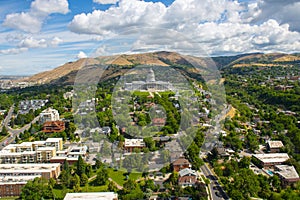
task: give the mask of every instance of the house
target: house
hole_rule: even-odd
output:
[[[42,132],[47,133],[61,132],[65,130],[65,123],[62,121],[46,121],[43,125],[43,127]]]
[[[230,155],[224,147],[217,147],[216,150],[219,156],[223,158],[225,157],[229,157]]]
[[[267,150],[272,153],[279,153],[281,148],[285,147],[284,146],[282,142],[280,141],[268,141],[267,144]]]
[[[266,168],[271,167],[275,165],[280,165],[285,162],[289,159],[289,157],[287,153],[270,153],[266,154],[253,154],[252,157],[257,161],[257,165],[260,167]]]
[[[184,158],[180,158],[176,160],[172,163],[173,169],[173,170],[178,172],[183,169],[190,168],[191,166],[190,162],[186,159]]]
[[[180,169],[179,174],[178,183],[181,187],[194,186],[196,184],[197,180],[197,175],[196,171],[189,168],[186,168],[181,170]]]
[[[155,126],[164,126],[166,121],[166,119],[164,118],[156,118],[152,119],[152,124]]]
[[[142,140],[144,139],[125,139],[124,146],[125,151],[130,152],[131,152],[135,149],[141,149],[145,147],[146,146],[144,141]]]
[[[278,176],[281,180],[282,181],[282,185],[285,186],[290,185],[299,181],[300,179],[298,174],[296,170],[293,166],[283,165],[275,165],[275,171],[274,171]]]

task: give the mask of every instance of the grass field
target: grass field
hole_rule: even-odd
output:
[[[114,169],[110,168],[108,168],[108,176],[117,183],[122,186],[123,186],[123,185],[126,180],[126,172],[124,171],[115,171]],[[142,177],[142,174],[140,173],[130,173],[129,176],[130,179],[136,180]]]

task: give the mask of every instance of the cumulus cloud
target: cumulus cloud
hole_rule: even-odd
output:
[[[31,3],[31,6],[29,12],[13,13],[6,15],[6,16],[3,23],[4,26],[14,29],[23,30],[21,31],[32,33],[36,33],[40,31],[43,23],[47,16],[53,13],[58,13],[65,14],[69,12],[68,5],[68,1],[66,0],[36,0]]]
[[[94,3],[105,4],[115,4],[120,0],[93,0]]]
[[[290,0],[286,1],[278,0],[260,0],[255,4],[251,6],[255,6],[251,9],[256,11],[256,16],[254,16],[251,22],[254,23],[259,23],[263,22],[268,19],[274,19],[280,23],[282,24],[287,23],[290,25],[290,29],[293,30],[300,31],[300,4],[299,0]]]
[[[59,45],[59,44],[63,42],[63,40],[57,37],[51,38],[53,39],[35,39],[32,37],[28,37],[24,39],[23,39],[20,41],[18,46],[22,48],[22,47],[27,48],[38,48],[55,47]]]
[[[11,28],[21,30],[26,32],[35,33],[39,32],[41,28],[42,24],[42,21],[29,13],[27,13],[21,12],[23,13],[18,13],[8,14],[5,19],[3,25]]]
[[[46,40],[44,39],[37,40],[31,37],[29,38],[24,39],[19,43],[19,47],[32,48],[46,48],[47,46]]]
[[[63,42],[63,40],[62,39],[58,37],[55,37],[51,40],[50,45],[55,47],[56,46],[57,46]]]
[[[75,16],[72,21],[69,25],[70,30],[77,33],[86,34],[109,35],[116,32],[121,32],[125,30],[143,25],[157,25],[162,19],[167,8],[160,2],[157,3],[134,0],[124,1],[120,1],[119,6],[111,8],[105,11],[97,10],[87,14],[83,13]]]
[[[119,4],[105,11],[95,10],[90,13],[83,13],[75,16],[69,25],[69,29],[73,32],[80,34],[90,34],[101,39],[113,35],[117,35],[117,37],[129,37],[128,34],[138,28],[142,29],[139,34],[145,37],[139,37],[133,42],[132,51],[144,51],[165,48],[165,47],[183,51],[193,49],[186,41],[188,39],[200,44],[202,48],[210,54],[223,54],[240,53],[260,51],[268,51],[272,49],[275,51],[291,51],[300,50],[300,36],[296,29],[296,25],[300,26],[297,20],[300,16],[296,19],[292,17],[300,9],[300,4],[294,0],[285,2],[278,0],[260,0],[251,3],[226,0],[217,0],[213,1],[203,0],[176,0],[168,7],[161,3],[157,3],[134,0],[120,0]],[[173,37],[167,33],[167,30],[174,30],[186,37]],[[156,32],[146,29],[148,27],[157,27]]]
[[[82,51],[81,51],[77,54],[76,58],[78,59],[87,58],[87,55]]]
[[[66,14],[69,12],[68,5],[68,1],[66,0],[34,0],[31,5],[31,9],[38,12],[47,14],[56,13]]]
[[[0,54],[17,54],[25,52],[29,49],[27,48],[22,48],[24,47],[20,48],[13,48],[2,50],[0,50]]]

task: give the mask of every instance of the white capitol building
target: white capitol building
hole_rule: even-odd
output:
[[[130,91],[150,91],[154,92],[159,91],[168,91],[173,90],[173,87],[171,83],[162,81],[156,81],[155,79],[155,75],[153,69],[151,68],[148,72],[148,74],[146,80],[147,81],[133,81],[130,83],[125,82],[125,90]]]

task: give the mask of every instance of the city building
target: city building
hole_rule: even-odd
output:
[[[45,143],[46,146],[51,147],[55,147],[57,152],[58,151],[59,151],[63,149],[63,139],[61,138],[47,138],[46,142]]]
[[[65,123],[62,121],[46,121],[43,125],[43,127],[42,132],[46,133],[50,133],[61,132],[65,130]]]
[[[187,159],[183,158],[180,158],[176,160],[172,163],[173,169],[173,170],[178,172],[183,169],[187,168],[191,168],[191,164],[190,163]]]
[[[143,139],[125,139],[124,146],[125,151],[130,152],[131,152],[135,149],[141,149],[145,147],[145,143],[144,143]]]
[[[32,180],[37,177],[41,177],[47,179],[47,180],[51,178],[57,179],[59,177],[60,173],[60,166],[59,162],[54,164],[0,164],[0,197],[17,196],[19,196],[21,192],[22,187],[30,180]]]
[[[290,185],[299,181],[300,179],[298,174],[294,166],[282,165],[275,165],[275,172],[281,180],[282,181],[282,185],[285,186]]]
[[[197,180],[197,175],[196,171],[189,168],[186,168],[181,170],[180,169],[179,174],[178,183],[181,187],[194,186],[196,184]]]
[[[282,142],[280,141],[268,141],[267,144],[267,150],[272,153],[279,153],[281,148],[285,147],[284,146]]]
[[[287,153],[270,153],[266,154],[252,154],[253,158],[255,158],[259,167],[264,167],[266,168],[271,167],[275,165],[279,165],[283,163],[289,159],[289,157]]]
[[[41,112],[39,116],[40,116],[40,124],[44,124],[45,122],[52,121],[59,121],[60,119],[59,112],[56,110],[51,108],[47,108],[47,109]]]
[[[63,148],[63,143],[62,138],[49,138],[45,141],[24,142],[20,144],[10,144],[3,148],[0,152],[0,163],[5,164],[9,164],[9,163],[13,164],[22,163],[40,163],[49,162],[52,157],[56,156],[56,152],[62,150]]]
[[[39,175],[35,175],[31,176],[17,176],[19,177],[13,176],[1,176],[0,179],[0,197],[12,197],[19,196],[21,193],[22,187],[26,185],[26,183],[30,180],[32,180],[37,177],[42,177]]]
[[[80,155],[84,160],[86,158],[88,151],[88,150],[87,146],[83,145],[85,146],[71,146],[67,149],[59,151],[57,151],[55,156],[53,156],[50,160],[51,163],[64,163],[64,161],[67,161],[70,165],[74,164],[78,159]]]
[[[146,81],[132,81],[130,84],[129,82],[125,82],[125,90],[132,91],[154,91],[152,92],[159,91],[166,91],[173,90],[173,87],[171,83],[162,81],[158,81],[155,79],[155,75],[153,69],[150,69],[147,76]]]
[[[90,192],[86,193],[67,193],[64,199],[65,200],[84,200],[88,199],[95,200],[118,200],[118,194],[113,192]]]

